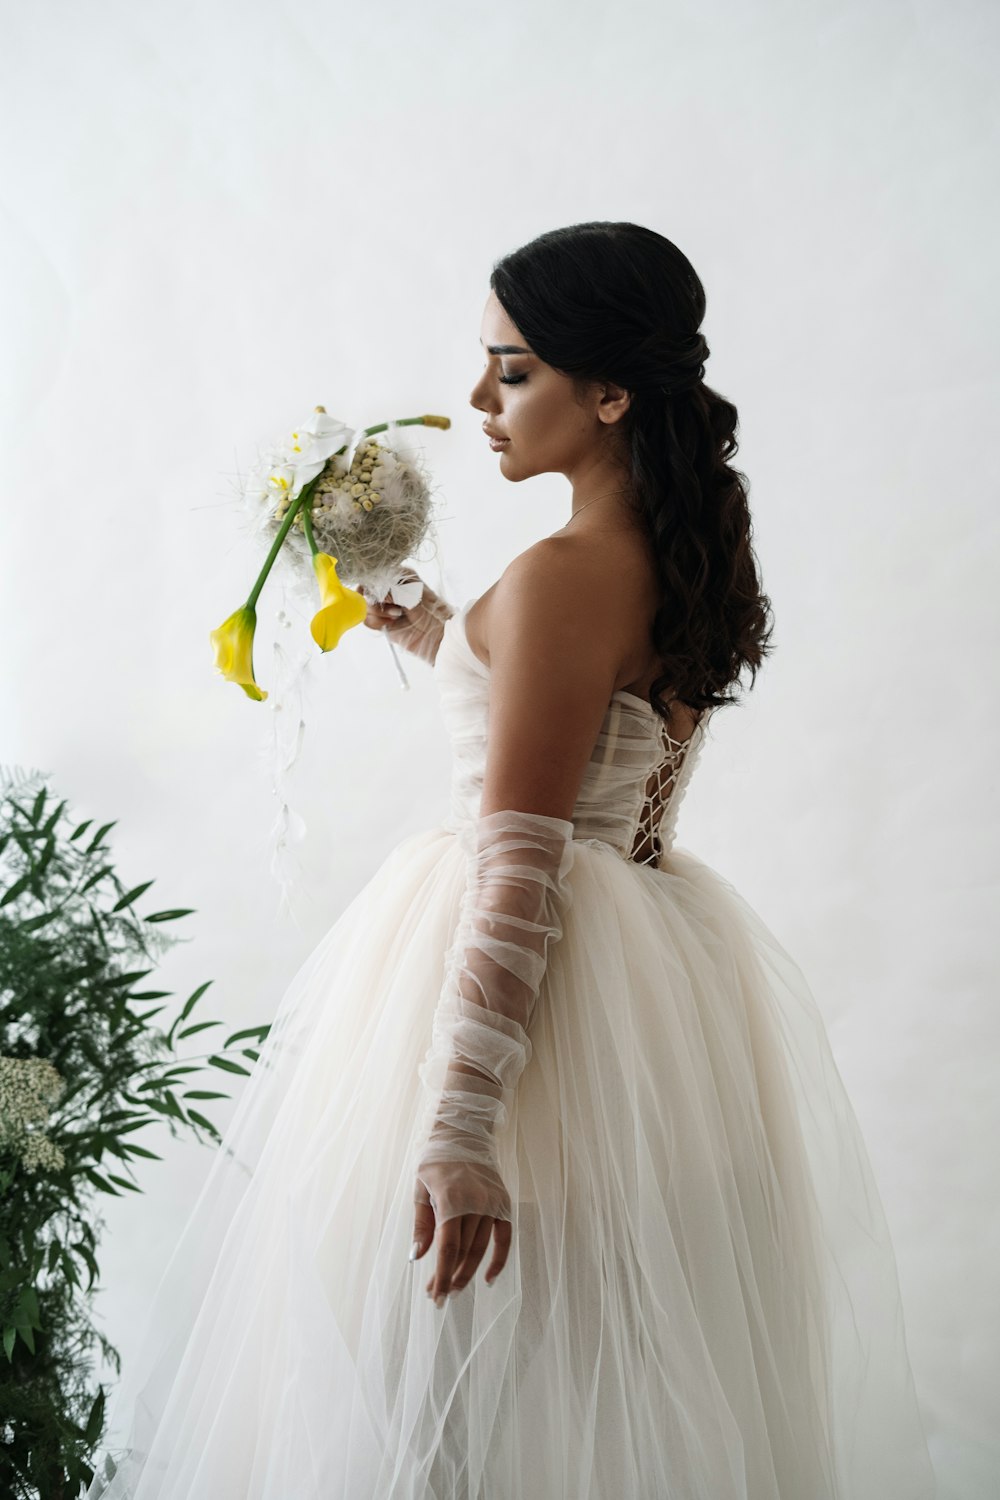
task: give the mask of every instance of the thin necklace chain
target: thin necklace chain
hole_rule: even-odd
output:
[[[599,500],[621,494],[628,493],[627,489],[620,489],[615,491],[609,492],[590,501],[586,503],[571,515],[567,525],[587,508],[591,505]]]

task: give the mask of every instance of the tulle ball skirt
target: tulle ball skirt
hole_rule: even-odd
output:
[[[402,841],[294,975],[155,1297],[140,1358],[126,1371],[111,1415],[120,1438],[101,1460],[88,1497],[189,1500],[928,1500],[935,1488],[909,1367],[894,1253],[863,1140],[802,972],[732,885],[692,854],[675,848],[660,870],[628,863],[599,841],[578,842],[562,939],[552,946],[530,1031],[531,1054],[499,1138],[501,1167],[515,1208],[510,1259],[492,1287],[481,1273],[438,1310],[425,1293],[437,1252],[409,1261],[424,1058],[465,883],[465,861],[454,832],[435,827]]]

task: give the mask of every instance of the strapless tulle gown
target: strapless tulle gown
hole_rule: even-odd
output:
[[[531,1053],[500,1140],[500,1164],[514,1207],[512,1253],[494,1285],[482,1281],[489,1254],[468,1286],[436,1309],[425,1292],[437,1251],[410,1263],[420,1078],[466,877],[457,832],[478,810],[485,760],[489,673],[467,642],[464,607],[447,624],[434,668],[454,755],[449,819],[399,842],[293,977],[154,1300],[141,1356],[124,1373],[113,1412],[128,1444],[96,1457],[95,1500],[567,1500],[928,1500],[935,1488],[909,1366],[894,1252],[865,1147],[806,979],[759,917],[725,879],[673,841],[678,808],[707,733],[703,723],[688,743],[670,741],[648,703],[624,691],[613,696],[573,814],[575,857],[562,938],[551,947],[530,1031]]]

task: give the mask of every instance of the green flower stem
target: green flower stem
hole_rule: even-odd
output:
[[[254,609],[264,583],[296,515],[306,500],[310,498],[318,481],[325,469],[325,464],[324,469],[305,485],[288,510],[244,607],[248,609]],[[311,521],[311,507],[307,506],[303,515],[303,526],[306,538],[312,554],[317,555],[319,550],[315,542]],[[390,422],[384,421],[362,429],[362,436],[366,438],[388,429]],[[425,416],[397,419],[396,426],[425,425]],[[343,444],[330,458],[337,456],[345,451],[347,444]]]
[[[318,556],[319,549],[315,541],[312,523],[311,512],[311,506],[307,505],[303,511],[303,531],[313,557]],[[343,451],[343,449],[337,451]]]
[[[399,426],[414,425],[426,425],[426,419],[424,415],[416,417],[397,419],[395,425]],[[378,432],[387,430],[389,426],[389,422],[383,422],[364,429],[363,430],[364,437],[371,436]]]
[[[248,609],[255,609],[256,603],[264,583],[298,511],[302,504],[311,494],[320,476],[318,473],[314,478],[305,485],[290,506],[274,540],[260,573],[252,589],[244,607]]]

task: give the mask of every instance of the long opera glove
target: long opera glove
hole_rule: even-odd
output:
[[[562,937],[561,913],[571,905],[572,895],[567,878],[574,859],[573,823],[557,817],[503,809],[480,817],[462,828],[460,835],[467,855],[468,873],[454,940],[447,954],[445,979],[433,1022],[432,1041],[418,1074],[426,1088],[428,1106],[416,1175],[429,1192],[438,1222],[467,1213],[511,1220],[511,1199],[499,1171],[495,1131],[506,1122],[511,1094],[532,1053],[528,1029],[546,967],[549,943]]]

